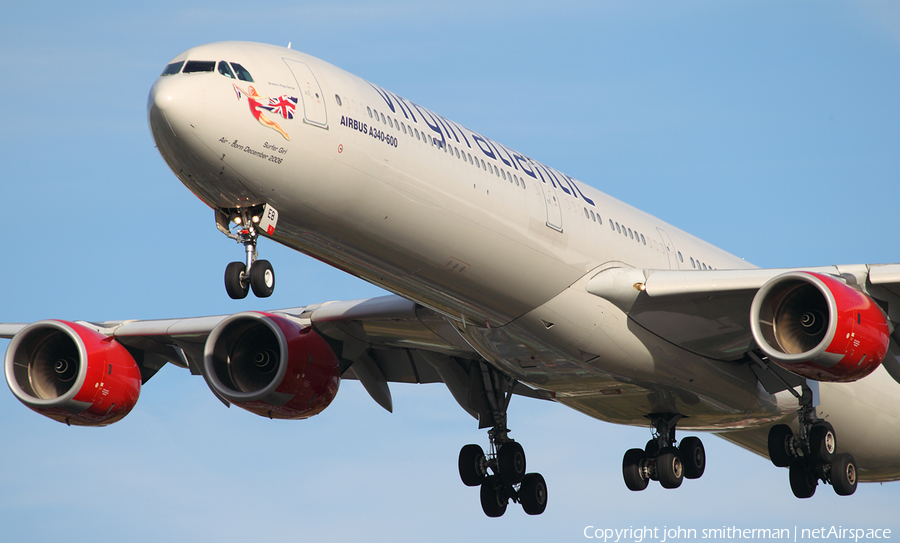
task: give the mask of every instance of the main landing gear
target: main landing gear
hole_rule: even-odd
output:
[[[259,298],[270,297],[274,290],[275,280],[273,267],[269,261],[257,259],[257,246],[259,222],[263,211],[252,208],[244,209],[222,210],[216,210],[216,220],[218,228],[229,237],[243,244],[245,248],[245,262],[232,262],[226,266],[224,278],[227,293],[233,299],[244,299],[250,289]],[[232,223],[236,224],[234,234],[228,227]]]
[[[796,435],[788,425],[780,424],[771,427],[768,436],[768,453],[773,464],[778,467],[788,467],[791,490],[797,498],[808,498],[814,495],[819,480],[831,484],[838,495],[846,496],[854,493],[857,486],[857,472],[855,459],[848,453],[836,453],[836,435],[831,423],[816,418],[812,389],[804,384],[800,395],[799,430]]]
[[[654,437],[646,445],[644,449],[631,449],[626,452],[623,461],[623,476],[627,487],[633,491],[645,490],[651,480],[656,480],[665,488],[672,489],[680,486],[684,478],[693,479],[699,478],[705,471],[706,458],[704,448],[700,439],[692,436],[683,438],[676,448],[675,430],[677,422],[683,417],[679,414],[662,413],[649,415],[653,428]]]
[[[530,515],[538,515],[544,512],[547,502],[547,487],[543,477],[537,473],[526,473],[526,459],[523,447],[508,436],[509,430],[506,425],[508,407],[515,381],[488,370],[482,366],[487,399],[493,416],[493,426],[488,432],[490,443],[489,455],[485,453],[481,446],[474,444],[464,446],[460,451],[458,466],[461,480],[467,486],[480,488],[480,499],[483,511],[489,517],[501,517],[505,512],[510,500],[522,505],[524,511]]]

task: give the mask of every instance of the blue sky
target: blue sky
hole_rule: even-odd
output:
[[[899,261],[896,204],[900,199],[900,7],[890,2],[468,2],[347,1],[271,3],[183,1],[94,2],[87,8],[64,2],[6,6],[0,24],[0,75],[6,106],[0,132],[5,263],[0,274],[0,322],[28,322],[44,318],[98,320],[208,315],[379,295],[378,289],[264,240],[259,252],[275,264],[279,286],[270,300],[229,301],[221,284],[224,265],[242,257],[241,248],[215,230],[212,213],[173,177],[155,150],[146,122],[146,93],[168,60],[193,45],[229,39],[287,44],[331,62],[510,146],[755,263],[769,267]],[[488,441],[442,386],[393,386],[395,414],[383,412],[355,382],[345,382],[330,409],[308,421],[274,422],[219,404],[201,379],[167,367],[149,382],[131,416],[107,429],[72,429],[31,413],[7,391],[0,391],[0,522],[6,541],[314,540],[337,541],[582,540],[584,527],[816,527],[833,525],[900,529],[895,512],[900,484],[864,485],[848,500],[821,486],[812,500],[793,499],[784,470],[709,435],[704,439],[710,460],[706,476],[671,492],[654,485],[640,494],[627,491],[621,479],[622,453],[647,441],[648,430],[607,425],[550,403],[515,398],[509,424],[528,452],[529,467],[547,478],[550,500],[546,514],[530,518],[515,506],[500,520],[483,517],[476,491],[459,483],[455,460],[461,445]]]

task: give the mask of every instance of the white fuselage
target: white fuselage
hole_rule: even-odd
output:
[[[648,425],[645,415],[654,412],[682,413],[679,428],[743,431],[724,436],[758,452],[765,452],[765,433],[751,430],[792,415],[797,401],[787,393],[767,394],[746,364],[701,356],[676,346],[640,327],[615,305],[584,290],[588,278],[611,267],[696,270],[750,268],[751,264],[496,142],[320,60],[289,49],[247,43],[219,43],[190,49],[173,60],[234,61],[249,70],[254,82],[232,78],[215,71],[161,76],[151,92],[149,107],[154,136],[164,158],[182,182],[212,208],[234,208],[266,203],[280,211],[277,229],[268,237],[444,314],[465,339],[495,366],[524,382],[553,393],[557,401],[597,418],[623,424]],[[890,397],[896,383],[882,369],[853,384],[822,385],[819,415],[833,423],[859,462],[862,479],[900,479],[900,405]],[[283,97],[298,99],[292,118],[270,107]]]

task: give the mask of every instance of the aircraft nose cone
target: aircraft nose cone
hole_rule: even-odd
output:
[[[182,74],[160,77],[153,86],[148,97],[148,116],[152,131],[155,135],[167,130],[177,137],[185,137],[198,128],[202,122],[205,112],[205,94],[201,78]]]

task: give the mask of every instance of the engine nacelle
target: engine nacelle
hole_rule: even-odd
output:
[[[207,340],[204,351],[204,376],[212,390],[235,405],[265,417],[285,419],[304,419],[319,413],[329,405],[337,393],[340,382],[340,371],[338,358],[327,342],[310,327],[302,327],[283,317],[266,313],[246,312],[229,316],[213,329]]]
[[[56,320],[45,320],[28,325],[12,338],[5,357],[5,373],[7,382],[14,395],[29,408],[52,419],[72,425],[93,426],[104,426],[120,420],[130,412],[139,398],[141,383],[140,370],[131,354],[114,339],[75,323]]]
[[[768,358],[787,370],[807,378],[822,381],[855,381],[873,372],[885,357],[889,342],[889,328],[883,313],[868,296],[827,275],[809,272],[790,272],[772,278],[758,291],[751,305],[751,327],[753,336],[762,351]]]

